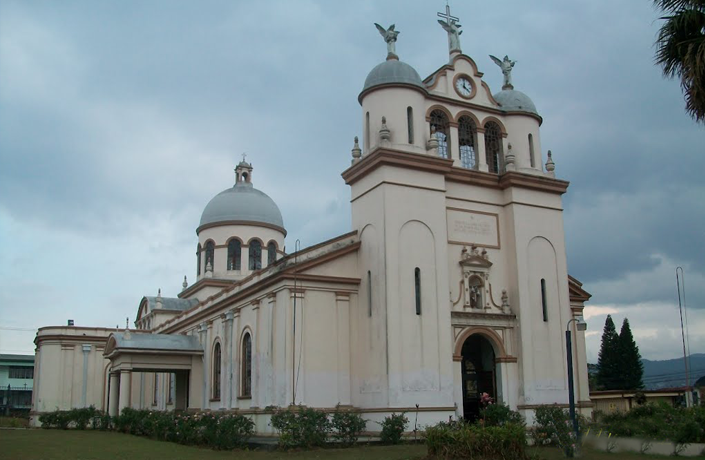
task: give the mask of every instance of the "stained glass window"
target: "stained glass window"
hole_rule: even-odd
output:
[[[221,389],[221,348],[220,343],[216,343],[214,348],[213,359],[213,379],[212,384],[213,392],[213,399],[220,399]]]

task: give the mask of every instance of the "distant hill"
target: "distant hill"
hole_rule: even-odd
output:
[[[643,382],[646,389],[656,389],[685,386],[686,382],[684,361],[682,357],[666,360],[654,360],[642,359],[644,370]],[[696,353],[690,355],[689,363],[690,383],[692,385],[699,379],[705,377],[705,353]],[[588,371],[590,375],[597,374],[597,364],[588,364]]]
[[[671,387],[686,386],[684,361],[682,357],[667,360],[655,361],[641,359],[644,366],[644,376],[643,381],[646,389],[655,389]],[[705,353],[690,354],[689,366],[690,384],[692,385],[700,378],[705,376]]]

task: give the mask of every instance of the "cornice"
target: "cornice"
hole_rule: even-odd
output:
[[[202,278],[176,295],[179,298],[184,298],[205,287],[227,287],[238,282],[233,280],[224,280],[209,278]]]
[[[382,147],[378,147],[346,170],[341,174],[347,185],[352,185],[371,172],[382,166],[392,166],[411,169],[419,171],[440,173],[444,175],[446,180],[461,183],[502,190],[512,187],[525,188],[550,193],[562,194],[566,192],[569,185],[568,181],[511,171],[499,175],[491,173],[457,167],[453,167],[453,161],[425,154],[420,154]]]
[[[201,231],[211,228],[225,226],[229,226],[238,225],[247,226],[262,227],[272,229],[281,232],[285,237],[287,234],[286,230],[282,227],[276,225],[260,222],[255,221],[239,220],[229,220],[225,221],[220,221],[206,224],[199,226],[196,230],[197,235],[199,235]]]

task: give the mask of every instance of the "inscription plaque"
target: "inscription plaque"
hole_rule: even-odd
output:
[[[450,243],[469,245],[473,244],[480,247],[494,248],[499,249],[499,227],[497,214],[486,213],[475,211],[471,211],[454,208],[447,208],[447,218],[448,238]]]

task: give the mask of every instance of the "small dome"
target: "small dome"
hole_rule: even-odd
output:
[[[371,70],[366,79],[362,92],[376,86],[391,84],[406,84],[416,86],[425,90],[425,87],[417,71],[410,65],[396,59],[390,59],[378,65]]]
[[[209,201],[202,214],[199,229],[205,225],[219,223],[226,223],[230,221],[238,221],[250,223],[254,225],[258,223],[271,225],[279,228],[285,233],[282,216],[278,207],[270,197],[261,191],[255,188],[248,182],[239,182],[232,187],[221,192]]]
[[[503,89],[503,90],[493,95],[494,99],[501,105],[502,110],[509,111],[519,111],[526,112],[538,115],[537,110],[532,100],[523,92],[512,89]]]

